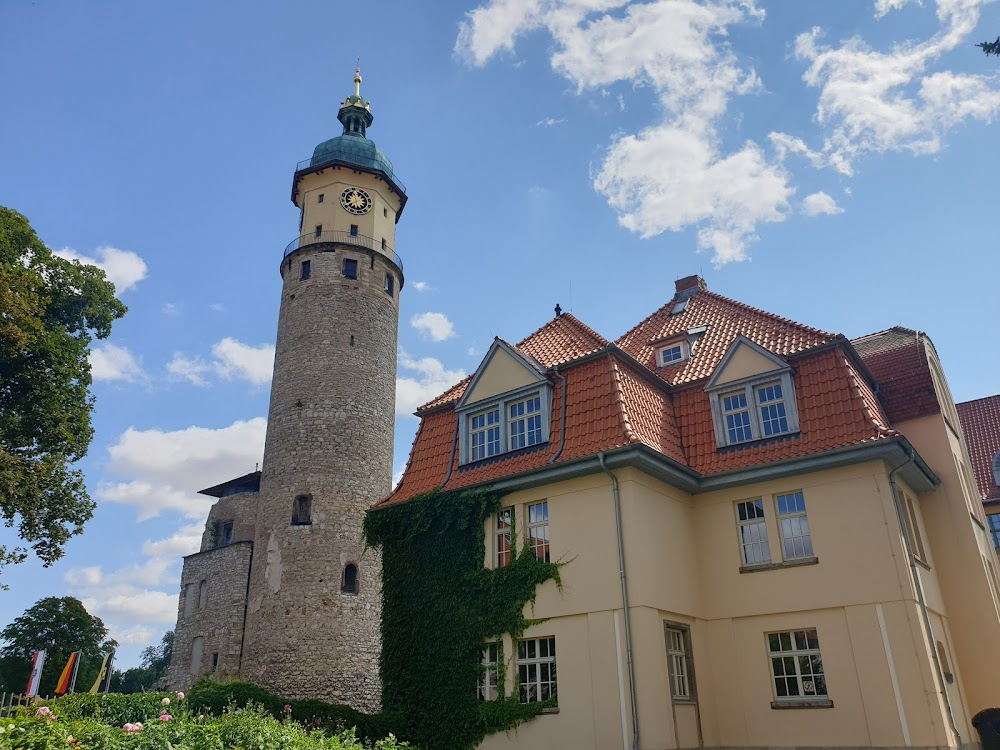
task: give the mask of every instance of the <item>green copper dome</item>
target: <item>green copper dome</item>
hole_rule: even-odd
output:
[[[354,76],[355,92],[346,97],[338,113],[338,119],[344,126],[343,134],[323,142],[317,145],[308,164],[309,167],[317,167],[332,162],[341,162],[357,166],[363,169],[383,173],[401,190],[403,185],[395,178],[391,161],[374,143],[366,137],[366,132],[373,120],[370,103],[360,96],[361,77],[359,68]]]

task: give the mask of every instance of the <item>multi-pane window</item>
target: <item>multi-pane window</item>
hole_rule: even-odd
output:
[[[528,446],[535,445],[542,442],[542,429],[541,398],[536,395],[508,405],[509,443],[509,450],[514,450]]]
[[[527,530],[529,547],[540,561],[549,562],[550,558],[548,514],[547,501],[527,505]]]
[[[555,697],[557,693],[556,680],[556,649],[554,637],[521,640],[518,644],[518,657],[517,661],[520,697],[520,703],[528,703],[544,701]]]
[[[350,279],[357,279],[357,259],[345,258],[343,262],[343,276]]]
[[[497,568],[507,565],[511,560],[512,551],[514,515],[513,508],[505,508],[497,512],[495,530],[495,564]]]
[[[993,541],[994,547],[1000,550],[1000,514],[994,514],[986,516],[991,536]]]
[[[777,517],[782,543],[782,555],[785,560],[800,558],[808,558],[813,556],[813,549],[804,500],[803,492],[796,492],[776,496]]]
[[[828,695],[816,628],[766,634],[773,679],[776,701],[792,700],[826,699]]]
[[[234,523],[230,521],[223,524],[222,531],[222,547],[231,544],[233,540],[233,535]]]
[[[322,225],[316,225],[315,227],[314,234],[315,238],[320,238],[322,234],[323,228],[322,230]]]
[[[687,639],[685,631],[674,628],[667,628],[666,632],[671,692],[672,697],[676,700],[692,700],[688,669]]]
[[[310,278],[311,274],[311,260],[303,260],[300,265],[300,280],[306,280]]]
[[[490,643],[483,647],[481,654],[481,668],[478,692],[479,700],[484,701],[496,700],[498,696],[498,687],[500,648],[500,643]]]
[[[661,350],[661,365],[666,366],[673,363],[681,361],[684,359],[684,350],[682,344],[672,345]]]
[[[729,443],[735,443],[747,441],[753,439],[750,423],[750,413],[748,408],[746,395],[745,391],[742,391],[722,396],[723,412]]]
[[[742,557],[744,565],[753,565],[771,562],[771,558],[764,515],[764,505],[762,499],[740,502],[736,505]]]
[[[471,455],[471,460],[478,460],[500,454],[501,427],[500,411],[498,407],[493,409],[471,416],[470,421]]]
[[[912,498],[905,493],[901,493],[904,515],[904,519],[908,536],[910,541],[911,551],[919,560],[927,562],[927,559],[918,521],[916,509]]]
[[[758,405],[760,412],[762,436],[767,437],[788,432],[788,424],[781,384],[776,382],[755,389]]]
[[[385,292],[391,296],[393,296],[394,292],[394,277],[390,274],[385,274],[385,283],[384,288]]]

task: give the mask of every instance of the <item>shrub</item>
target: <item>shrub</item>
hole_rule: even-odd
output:
[[[144,722],[159,715],[162,698],[176,699],[175,693],[153,693],[119,694],[115,693],[97,694],[82,693],[36,702],[36,705],[47,705],[60,717],[67,720],[80,719],[96,719],[105,724],[119,727],[126,723]]]

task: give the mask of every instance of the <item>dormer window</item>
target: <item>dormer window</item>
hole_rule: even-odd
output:
[[[722,447],[746,443],[798,432],[799,426],[790,366],[772,353],[741,337],[732,346],[706,387],[711,404],[717,447]]]
[[[682,362],[688,359],[689,353],[689,346],[687,340],[669,343],[662,347],[658,351],[658,367],[665,367]]]

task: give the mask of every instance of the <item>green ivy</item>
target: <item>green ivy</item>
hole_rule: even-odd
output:
[[[484,569],[486,520],[500,509],[500,493],[487,491],[430,492],[400,504],[368,512],[364,526],[366,543],[382,552],[382,650],[380,668],[384,708],[405,717],[405,736],[419,746],[439,750],[472,750],[488,734],[506,730],[541,713],[555,701],[520,705],[516,693],[490,702],[478,701],[477,685],[481,674],[480,655],[484,644],[508,633],[516,640],[530,623],[523,615],[525,604],[534,603],[538,586],[551,578],[559,584],[559,564],[542,562],[524,545],[507,566],[497,569]]]

